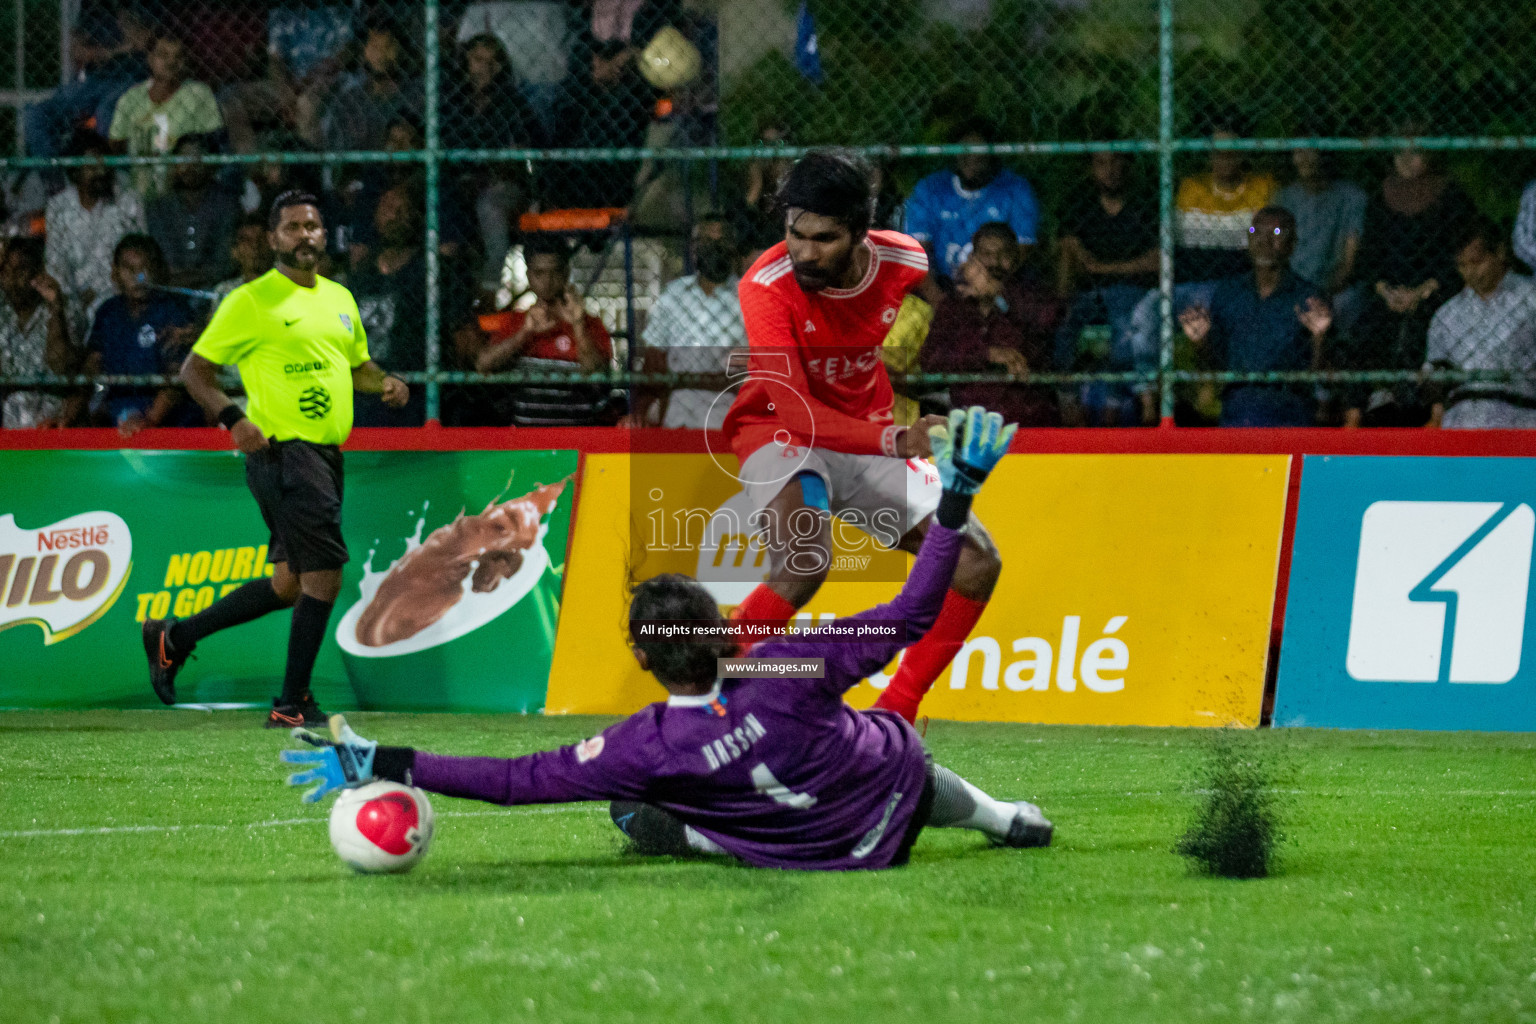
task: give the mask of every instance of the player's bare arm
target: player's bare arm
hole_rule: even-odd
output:
[[[250,420],[220,387],[217,376],[219,365],[192,351],[185,359],[180,371],[180,377],[192,398],[205,410],[209,417],[227,428],[240,451],[250,455],[268,446],[268,441],[260,428]]]
[[[404,406],[409,398],[409,388],[403,380],[388,374],[374,361],[370,360],[352,370],[353,389],[362,393],[379,394],[384,404],[396,408]]]

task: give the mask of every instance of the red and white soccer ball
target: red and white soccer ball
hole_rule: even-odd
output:
[[[427,851],[433,833],[434,813],[425,792],[390,781],[376,781],[362,786],[343,790],[332,807],[329,820],[329,836],[334,849],[344,862],[360,873],[398,873],[408,871]]]

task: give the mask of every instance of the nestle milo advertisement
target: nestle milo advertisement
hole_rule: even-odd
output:
[[[544,704],[560,606],[578,459],[576,451],[346,453],[343,528],[351,558],[312,681],[316,699],[327,709],[539,712]],[[243,459],[238,453],[129,451],[0,451],[0,708],[160,707],[149,683],[140,627],[146,618],[192,616],[244,583],[272,575],[266,527],[245,483]],[[177,679],[177,700],[198,707],[269,704],[281,689],[290,613],[283,610],[203,639]]]

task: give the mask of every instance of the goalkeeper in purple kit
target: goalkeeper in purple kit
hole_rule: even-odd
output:
[[[609,800],[614,821],[646,854],[724,853],[754,866],[807,869],[876,869],[905,863],[922,827],[960,827],[981,831],[1000,846],[1048,846],[1053,826],[1032,803],[997,800],[931,760],[918,734],[900,715],[882,710],[854,711],[842,695],[925,634],[937,617],[958,558],[972,497],[1009,446],[1015,427],[975,406],[932,428],[933,456],[944,487],[940,504],[904,588],[892,601],[817,630],[773,639],[751,649],[751,659],[824,659],[823,678],[721,678],[717,662],[736,653],[731,639],[666,641],[651,638],[657,625],[720,621],[716,601],[703,586],[681,574],[660,575],[635,586],[628,617],[635,658],[668,690],[670,697],[573,746],[511,759],[445,756],[363,740],[336,716],[329,736],[295,728],[292,735],[320,749],[282,751],[283,761],[312,767],[289,778],[291,785],[319,784],[304,797],[313,802],[334,789],[377,779],[397,781],[436,793],[509,805]]]

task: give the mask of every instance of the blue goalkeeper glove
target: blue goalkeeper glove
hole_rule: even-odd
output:
[[[1001,458],[1008,450],[1017,428],[1016,423],[1004,426],[1001,414],[986,411],[981,406],[973,406],[968,409],[951,410],[947,423],[929,428],[933,459],[944,489],[963,495],[974,495]]]
[[[334,790],[367,782],[374,778],[373,764],[377,743],[358,736],[339,714],[330,718],[330,735],[299,728],[292,729],[292,737],[319,749],[313,750],[282,750],[279,758],[287,764],[312,766],[310,770],[291,774],[287,781],[290,786],[303,786],[313,783],[320,783],[301,797],[305,803],[315,803]]]

